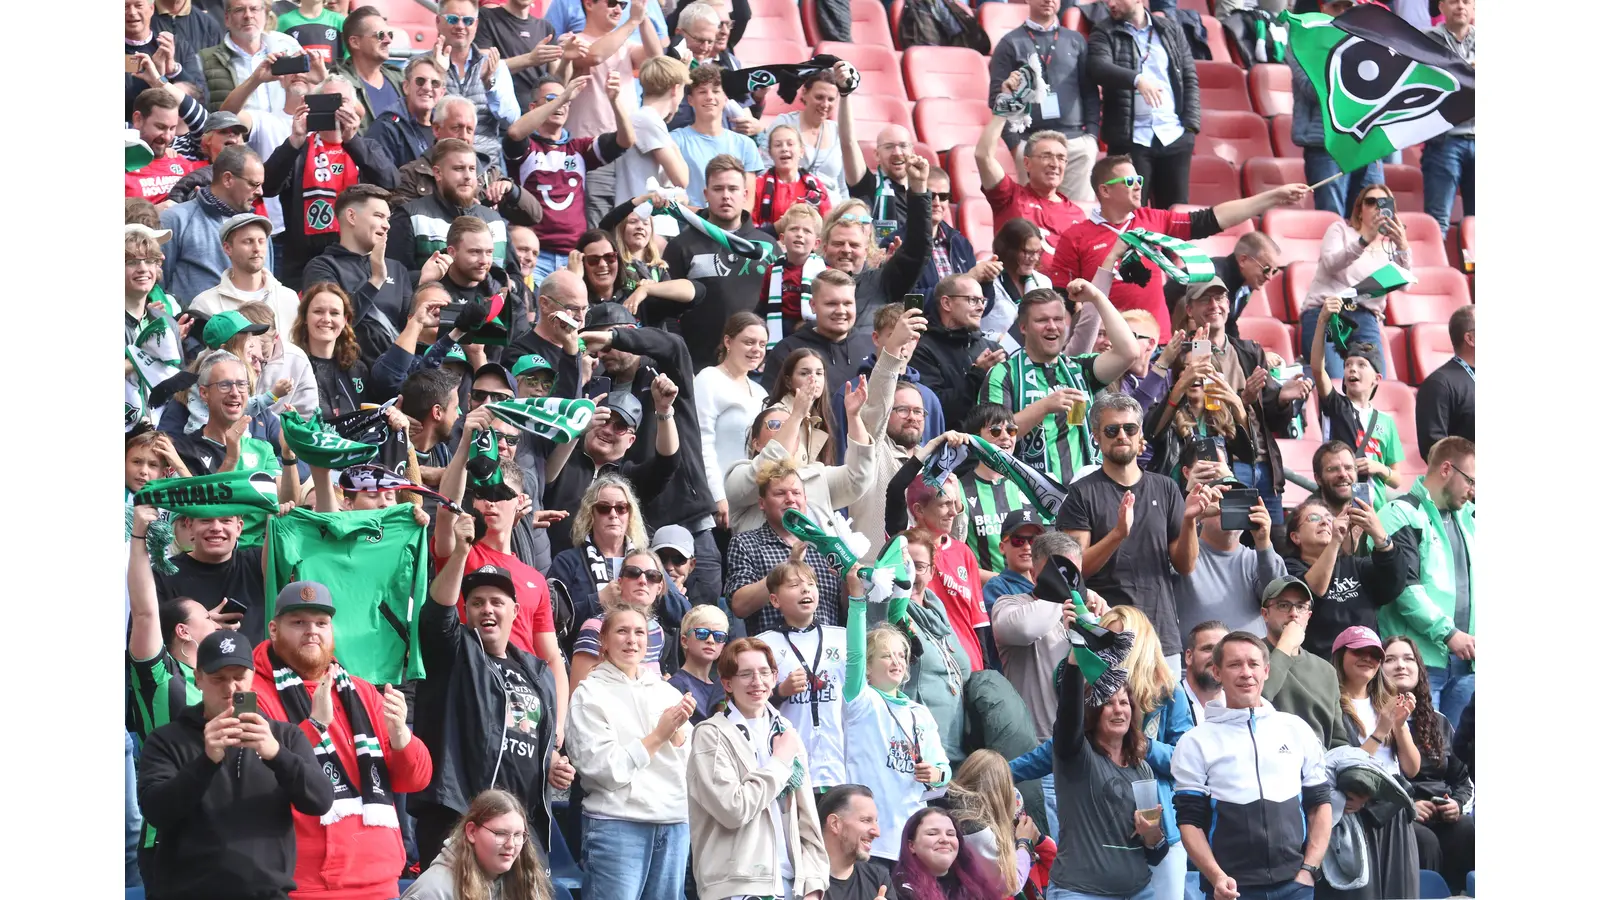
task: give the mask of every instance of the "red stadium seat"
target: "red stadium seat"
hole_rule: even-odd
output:
[[[1254,291],[1250,294],[1245,307],[1241,311],[1240,316],[1273,318],[1281,321],[1281,316],[1277,315],[1274,305],[1273,296],[1269,291],[1264,289]]]
[[[890,40],[897,49],[905,49],[900,46],[898,37],[900,21],[904,5],[903,0],[893,0],[888,13],[888,26],[890,30]],[[869,4],[858,4],[852,3],[852,19],[854,24],[856,14],[855,9],[857,5],[871,5]]]
[[[1251,97],[1255,111],[1265,117],[1292,117],[1293,106],[1292,80],[1290,67],[1285,64],[1259,63],[1249,69],[1247,77]]]
[[[1290,183],[1305,183],[1304,160],[1297,157],[1258,157],[1246,161],[1243,166],[1243,192],[1247,197]],[[1312,195],[1308,193],[1299,207],[1306,210],[1314,210]]]
[[[869,95],[908,99],[902,74],[899,53],[887,45],[875,45],[824,41],[816,44],[816,54],[821,55],[833,55],[849,62],[860,72],[861,84],[851,98]]]
[[[1312,434],[1298,439],[1290,440],[1278,440],[1283,467],[1309,479],[1313,478],[1314,471],[1312,463],[1316,450],[1323,443],[1314,424],[1308,422]],[[1287,507],[1289,498],[1286,490],[1285,501]]]
[[[1210,257],[1217,257],[1231,255],[1239,238],[1235,235],[1227,234],[1218,234],[1201,239],[1192,241],[1192,243]]]
[[[851,41],[856,44],[873,45],[889,49],[895,48],[889,17],[885,12],[881,3],[850,3],[852,22],[851,27]],[[808,43],[815,44],[823,40],[818,23],[814,0],[800,0],[800,15],[803,25],[805,37]],[[780,3],[791,3],[791,0],[774,0]],[[894,17],[898,19],[898,2]]]
[[[1206,16],[1212,12],[1211,3],[1207,0],[1179,0],[1178,5],[1178,9],[1189,9]]]
[[[1420,167],[1423,149],[1423,145],[1417,144],[1402,149],[1402,162],[1407,165]]]
[[[1463,268],[1469,271],[1475,270],[1475,216],[1467,216],[1461,219],[1458,230],[1459,246]]]
[[[1427,266],[1451,266],[1443,237],[1440,233],[1437,221],[1423,212],[1400,212],[1397,217],[1404,227],[1410,244],[1413,268]]]
[[[1211,110],[1233,110],[1254,111],[1244,70],[1223,57],[1219,60],[1196,60],[1195,66],[1201,93],[1201,108]]]
[[[968,202],[986,202],[981,189],[981,181],[972,145],[960,144],[951,147],[947,153],[947,170],[951,178],[952,201],[963,205]],[[997,157],[1003,170],[1014,178],[1017,176],[1014,157],[1009,153],[998,153]]]
[[[1063,27],[1076,30],[1087,39],[1092,31],[1092,24],[1085,18],[1077,6],[1065,8],[1062,15],[1062,23]]]
[[[1268,209],[1263,216],[1262,229],[1278,243],[1280,250],[1279,258],[1281,264],[1297,261],[1316,262],[1320,256],[1322,240],[1329,227],[1338,220],[1337,214],[1325,211],[1290,208]]]
[[[1203,14],[1199,17],[1207,35],[1207,43],[1212,55],[1212,61],[1229,62],[1237,65],[1242,62],[1228,38],[1225,30],[1215,16]]]
[[[1421,212],[1425,210],[1423,179],[1421,169],[1415,166],[1407,165],[1386,164],[1383,166],[1385,183],[1394,195],[1397,211],[1406,212]]]
[[[861,150],[866,168],[870,170],[877,167],[876,146],[875,140],[858,140],[858,146]],[[938,155],[930,145],[916,140],[913,145],[913,149],[916,154],[930,160],[937,159]]]
[[[914,129],[910,102],[892,97],[867,95],[851,98],[856,140],[874,143],[879,132],[885,124],[900,124],[910,132]]]
[[[1292,116],[1281,115],[1272,118],[1269,122],[1269,130],[1275,155],[1279,157],[1295,157],[1303,155],[1302,149],[1295,145],[1292,140]]]
[[[1202,111],[1201,130],[1195,141],[1195,155],[1208,154],[1224,158],[1236,168],[1241,168],[1247,160],[1257,157],[1271,158],[1273,154],[1267,122],[1250,110],[1224,110],[1207,108]]]
[[[1402,443],[1414,447],[1418,442],[1415,422],[1416,388],[1402,382],[1391,379],[1382,379],[1378,383],[1373,403],[1376,408],[1394,417]]]
[[[987,97],[988,67],[984,56],[969,48],[916,46],[905,50],[902,67],[911,99]]]
[[[1389,325],[1406,326],[1422,323],[1446,323],[1455,309],[1472,302],[1465,275],[1447,267],[1421,267],[1413,271],[1419,282],[1406,290],[1390,293],[1387,305],[1387,321]]]
[[[980,25],[989,37],[992,46],[997,46],[1004,35],[1019,27],[1028,19],[1029,9],[1026,4],[1018,3],[987,2],[977,7],[977,17]]]
[[[1288,326],[1281,321],[1270,316],[1249,316],[1241,315],[1237,322],[1240,337],[1260,343],[1263,348],[1277,353],[1286,361],[1293,360],[1296,356]]]
[[[377,4],[396,33],[391,46],[392,50],[431,49],[437,38],[436,15],[426,8],[413,2],[389,2]],[[350,4],[354,7],[361,4]]]
[[[1447,324],[1431,323],[1420,323],[1409,329],[1411,373],[1415,378],[1415,383],[1420,384],[1433,371],[1448,361],[1455,355],[1450,340]]]
[[[1213,206],[1220,203],[1240,198],[1238,172],[1229,162],[1216,156],[1196,155],[1191,160],[1189,176],[1189,199],[1200,206]]]
[[[1282,310],[1286,321],[1296,323],[1300,322],[1300,314],[1305,302],[1306,295],[1317,268],[1317,262],[1297,260],[1288,264],[1283,277],[1283,291],[1284,303]],[[1284,240],[1275,238],[1282,248]],[[1280,253],[1280,264],[1284,259],[1284,254]]]
[[[1417,384],[1420,380],[1413,377],[1413,370],[1407,329],[1393,326],[1382,326],[1384,350],[1387,363],[1388,377],[1409,384]]]
[[[808,59],[811,55],[811,50],[807,45],[791,39],[781,38],[771,39],[746,35],[739,43],[735,51],[742,65],[749,66],[788,63]],[[781,104],[781,99],[774,90],[771,96]],[[767,111],[772,112],[770,102]]]
[[[975,144],[992,115],[986,101],[979,99],[953,99],[936,97],[917,101],[913,115],[918,139],[928,143],[940,154],[958,144]]]
[[[752,38],[767,40],[790,40],[808,45],[814,43],[804,37],[801,18],[797,4],[784,0],[753,0],[751,6],[752,16],[735,51],[741,61],[745,59],[744,48],[745,41]],[[793,60],[801,61],[809,56]]]
[[[972,243],[975,254],[982,255],[991,251],[994,233],[993,212],[988,202],[971,202],[962,204],[958,212],[959,229]]]

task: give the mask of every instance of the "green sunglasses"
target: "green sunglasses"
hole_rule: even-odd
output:
[[[1124,184],[1131,187],[1142,187],[1145,180],[1143,175],[1133,175],[1113,178],[1103,183],[1104,186],[1111,186],[1119,184]]]

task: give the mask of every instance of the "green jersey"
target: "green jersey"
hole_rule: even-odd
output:
[[[129,729],[140,748],[153,730],[170,722],[174,716],[187,706],[202,703],[202,695],[194,683],[194,670],[171,655],[163,646],[154,657],[148,660],[134,660],[130,654],[125,654],[128,662],[128,686],[130,706]],[[141,826],[140,847],[154,849],[157,839],[155,829],[146,819]]]
[[[246,435],[240,441],[239,461],[236,470],[243,471],[264,471],[276,478],[282,478],[282,466],[271,443]],[[269,516],[265,511],[252,511],[241,516],[242,528],[239,547],[256,547],[262,545]]]
[[[1026,498],[1012,482],[1002,476],[993,481],[983,480],[975,470],[960,479],[960,484],[967,507],[968,523],[966,540],[982,568],[992,572],[1005,571],[1005,562],[1001,546],[1001,526],[1008,513],[1013,510],[1029,506]]]
[[[419,611],[427,599],[426,530],[414,520],[412,504],[398,504],[384,509],[320,514],[301,508],[271,520],[270,558],[264,562],[269,621],[274,614],[272,603],[283,586],[295,580],[313,580],[328,586],[338,611],[332,622],[339,661],[349,673],[375,684],[396,684],[425,675],[415,636]]]
[[[1052,365],[1041,365],[1028,358],[1025,350],[1017,350],[1004,363],[991,367],[980,400],[1001,404],[1014,414],[1058,388],[1073,387],[1091,397],[1107,386],[1094,378],[1093,363],[1099,354],[1088,354],[1075,357],[1060,356]],[[1077,468],[1099,463],[1098,451],[1085,425],[1069,426],[1065,414],[1051,414],[1030,432],[1020,435],[1013,455],[1066,485]]]

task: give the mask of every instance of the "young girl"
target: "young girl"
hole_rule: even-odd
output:
[[[682,693],[695,698],[696,708],[691,718],[691,724],[697,724],[716,711],[725,698],[725,691],[714,671],[729,639],[729,619],[719,607],[707,603],[693,607],[681,620],[679,638],[683,653],[683,665],[667,682]]]
[[[1310,367],[1315,381],[1321,414],[1326,423],[1328,439],[1343,441],[1355,450],[1357,477],[1373,484],[1373,506],[1382,507],[1388,488],[1399,488],[1400,480],[1393,467],[1406,458],[1395,419],[1373,405],[1381,375],[1382,358],[1379,350],[1371,343],[1353,343],[1345,350],[1342,380],[1345,393],[1339,394],[1326,368],[1327,341],[1323,338],[1331,319],[1340,314],[1343,301],[1338,296],[1329,296],[1323,303],[1318,315],[1315,334],[1311,346]]]
[[[835,429],[828,393],[825,361],[815,349],[802,347],[789,354],[785,359],[765,402],[762,415],[758,416],[752,428],[750,456],[754,456],[771,439],[777,439],[797,462],[830,465],[837,463],[837,454],[830,438]],[[775,427],[770,423],[776,419],[766,414],[773,411],[782,411],[787,417]]]
[[[537,839],[528,834],[529,824],[521,803],[509,792],[491,788],[476,796],[427,870],[405,892],[401,900],[551,900],[555,895]]]
[[[788,125],[777,125],[768,134],[768,153],[773,165],[757,178],[752,217],[753,223],[758,226],[774,223],[792,206],[798,202],[803,202],[816,208],[821,214],[826,215],[831,207],[828,191],[821,181],[802,167],[801,143],[798,130]]]
[[[850,782],[869,786],[877,803],[881,833],[872,843],[872,854],[892,869],[902,851],[897,836],[923,804],[925,792],[944,787],[950,779],[950,769],[935,721],[926,707],[910,699],[900,689],[909,672],[909,642],[895,626],[884,624],[867,630],[867,606],[864,587],[854,567],[845,579],[850,596],[847,625],[846,706],[846,767]]]
[[[1021,799],[1015,788],[1007,761],[993,750],[979,749],[966,759],[949,788],[949,806],[969,849],[991,866],[991,870],[1004,887],[1006,896],[1017,896],[1028,886],[1037,854],[1046,874],[1055,854],[1055,843],[1046,837],[1041,843],[1039,829],[1021,809]]]
[[[766,286],[768,337],[769,348],[794,331],[804,322],[815,322],[815,314],[810,305],[812,279],[827,266],[816,251],[819,242],[823,220],[817,209],[809,204],[794,204],[776,222],[775,229],[785,254],[781,262],[773,266]]]
[[[1407,779],[1415,777],[1421,766],[1421,757],[1407,722],[1416,705],[1414,694],[1398,692],[1382,671],[1383,647],[1376,633],[1363,626],[1350,626],[1336,639],[1332,661],[1341,683],[1340,702],[1350,743],[1368,752],[1392,775],[1404,774]]]

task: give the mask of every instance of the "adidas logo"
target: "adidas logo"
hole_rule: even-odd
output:
[[[1291,749],[1287,744],[1283,744],[1277,752],[1280,754],[1292,754],[1293,751]]]

